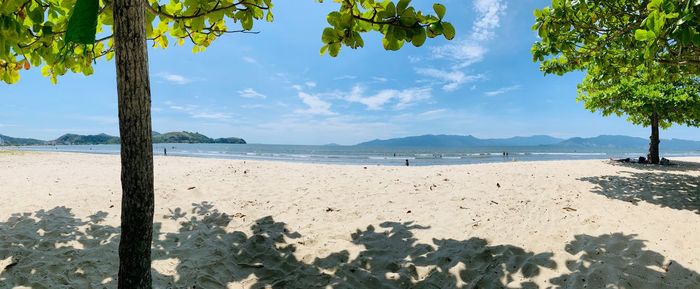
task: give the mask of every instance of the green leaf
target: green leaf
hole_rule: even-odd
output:
[[[454,39],[455,35],[456,32],[454,27],[451,23],[445,22],[442,25],[444,38],[445,37],[447,40],[451,40]]]
[[[446,12],[446,9],[444,5],[437,3],[433,5],[433,8],[437,15],[439,19],[443,19],[444,16]]]
[[[425,42],[427,38],[426,32],[425,29],[421,28],[420,28],[418,32],[419,33],[414,34],[411,40],[412,44],[416,47],[418,47],[422,46]]]
[[[337,39],[336,32],[335,34],[335,29],[328,27],[329,28],[325,28],[322,34],[322,42],[325,43],[331,43],[336,41]]]
[[[73,12],[69,20],[65,40],[67,42],[85,44],[94,44],[95,40],[97,25],[97,19],[99,7],[99,0],[77,0],[73,10]]]

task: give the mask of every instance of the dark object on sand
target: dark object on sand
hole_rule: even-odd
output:
[[[661,159],[659,164],[662,165],[672,165],[671,161],[665,158],[663,158]]]
[[[405,161],[405,165],[407,166],[411,165],[409,163],[409,161],[407,158]]]
[[[627,163],[631,163],[631,159],[629,158],[626,158],[622,159],[614,159],[616,160],[610,159],[616,162]]]
[[[638,163],[642,164],[647,163],[648,163],[647,160],[647,158],[640,156],[638,160]]]

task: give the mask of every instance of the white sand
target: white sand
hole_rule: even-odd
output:
[[[567,161],[422,167],[343,166],[169,157],[156,157],[156,218],[157,238],[153,247],[155,288],[635,288],[700,288],[700,158],[686,159],[682,166],[666,168],[614,165],[604,161]],[[0,288],[116,288],[118,230],[120,206],[119,156],[58,153],[21,153],[0,151]]]

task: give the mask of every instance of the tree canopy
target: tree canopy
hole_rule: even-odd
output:
[[[613,77],[622,74],[636,74],[640,65],[649,71],[654,69],[676,75],[700,73],[700,1],[694,0],[553,0],[552,5],[535,11],[535,22],[533,29],[537,31],[540,38],[532,47],[533,60],[541,62],[541,70],[546,73],[561,74],[576,70],[584,70],[595,65],[600,76]]]
[[[51,78],[54,83],[58,77],[68,72],[91,74],[95,60],[103,57],[110,61],[114,55],[114,44],[112,38],[113,18],[110,0],[3,0],[0,6],[0,78],[7,83],[16,83],[20,77],[20,71],[41,66],[42,74]],[[321,53],[337,56],[342,47],[358,48],[365,46],[361,33],[374,31],[382,34],[384,48],[388,50],[398,50],[407,42],[420,47],[427,39],[442,35],[449,40],[455,37],[454,26],[443,20],[447,10],[442,4],[433,4],[433,12],[425,13],[412,6],[409,0],[392,1],[366,0],[334,0],[340,7],[327,15],[327,21],[329,25],[323,32]],[[142,0],[147,12],[146,34],[153,47],[165,48],[173,44],[183,45],[187,42],[192,44],[193,52],[202,52],[220,36],[230,33],[256,33],[253,29],[254,20],[274,21],[272,0]],[[71,45],[67,42],[84,42],[66,33],[70,26],[70,16],[75,13],[90,15],[91,11],[96,11],[96,39],[89,45]],[[83,8],[75,7],[77,1]]]
[[[700,79],[693,77],[685,77],[674,80],[649,82],[649,77],[644,75],[623,77],[613,80],[607,80],[598,76],[597,67],[591,67],[587,76],[578,87],[578,100],[583,102],[585,108],[593,112],[599,111],[605,116],[611,115],[626,116],[629,121],[637,125],[648,126],[652,125],[651,120],[653,115],[657,117],[661,128],[667,128],[674,124],[693,126],[700,126]]]

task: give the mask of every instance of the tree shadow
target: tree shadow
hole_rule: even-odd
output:
[[[257,219],[246,233],[229,229],[237,219],[217,210],[211,203],[194,204],[190,210],[176,209],[162,218],[179,222],[178,232],[162,232],[160,223],[155,224],[153,251],[154,268],[153,272],[154,288],[226,288],[233,283],[246,288],[499,288],[541,288],[532,280],[544,270],[558,269],[550,253],[535,253],[513,245],[491,245],[484,239],[473,237],[465,240],[435,239],[429,244],[421,243],[413,233],[428,228],[412,223],[384,222],[377,227],[369,226],[350,235],[352,246],[312,260],[296,258],[295,252],[302,236],[298,233],[289,231],[285,223],[275,221],[271,216]],[[33,213],[15,214],[5,222],[0,222],[0,289],[22,286],[33,288],[116,288],[118,238],[119,228],[102,224],[108,213],[99,212],[82,220],[74,216],[69,208],[57,207],[47,211],[41,210]],[[555,279],[553,284],[566,288],[571,280],[589,273],[590,267],[573,265],[587,263],[592,257],[585,255],[568,267],[575,272]],[[698,285],[697,274],[676,264],[668,277],[686,276],[691,284]],[[619,241],[631,249],[641,248],[641,242],[630,238]],[[584,242],[578,238],[566,248],[573,254],[577,254],[576,244]],[[629,262],[639,262],[640,266],[648,266],[648,258],[631,258]],[[663,257],[651,251],[654,262]]]
[[[653,173],[633,172],[621,172],[625,175],[617,175],[590,177],[580,178],[579,180],[589,182],[597,186],[591,192],[603,195],[610,198],[629,202],[636,205],[639,202],[647,202],[653,204],[680,210],[688,210],[700,214],[700,177],[682,174],[666,173],[657,172]]]
[[[572,272],[550,280],[556,288],[591,288],[646,289],[669,288],[689,289],[694,288],[700,288],[700,274],[688,269],[656,252],[645,249],[644,240],[635,239],[636,235],[627,235],[618,233],[600,236],[577,235],[573,241],[566,245],[566,251],[575,256],[581,254],[577,259],[566,261],[566,267]]]
[[[671,160],[671,165],[658,165],[648,164],[630,163],[613,161],[609,161],[610,164],[617,166],[646,171],[653,172],[695,172],[700,171],[700,163],[696,162],[692,162]]]

